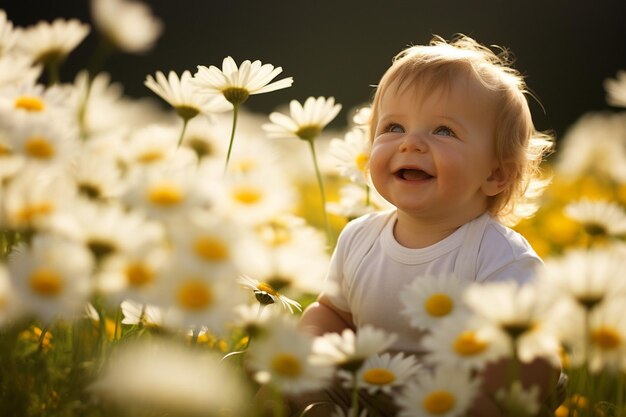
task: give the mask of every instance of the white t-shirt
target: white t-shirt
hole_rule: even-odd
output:
[[[397,216],[396,210],[368,214],[352,221],[342,231],[332,257],[327,279],[330,283],[334,283],[337,291],[326,295],[337,309],[351,313],[357,328],[367,324],[398,334],[398,339],[391,349],[406,351],[421,351],[419,343],[422,332],[412,328],[407,317],[401,313],[402,307],[399,297],[404,288],[420,275],[435,275],[456,273],[461,278],[479,282],[505,280],[514,280],[522,284],[532,279],[535,269],[543,263],[527,241],[518,233],[504,226],[486,213],[461,227],[444,239],[426,248],[412,249],[400,245],[395,239],[393,231]]]

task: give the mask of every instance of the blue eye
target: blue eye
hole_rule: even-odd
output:
[[[400,125],[398,124],[393,123],[389,124],[385,130],[385,131],[395,133],[403,133],[405,132],[404,128]]]
[[[453,130],[445,126],[440,126],[436,128],[433,133],[437,135],[446,136],[456,137],[456,135]]]

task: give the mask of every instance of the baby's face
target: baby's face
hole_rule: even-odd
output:
[[[494,156],[494,139],[496,107],[494,96],[477,82],[460,75],[450,81],[449,85],[433,89],[419,85],[404,87],[397,91],[393,84],[387,90],[380,103],[370,162],[371,175],[375,187],[381,195],[400,210],[412,216],[433,220],[452,216],[472,218],[486,210],[487,196],[496,194],[500,191],[494,184],[497,165]]]

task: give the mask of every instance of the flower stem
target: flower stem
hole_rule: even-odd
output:
[[[237,123],[238,115],[238,108],[239,106],[234,104],[233,107],[233,121],[230,139],[229,144],[224,171],[225,174],[227,171],[228,165],[230,158],[232,147],[234,141],[234,137]]]
[[[366,184],[364,185],[365,189],[366,196],[365,203],[366,207],[369,207],[371,203],[370,188],[370,186]]]
[[[40,353],[43,349],[44,344],[45,342],[45,338],[47,334],[48,330],[49,324],[47,324],[42,328],[38,341],[38,350]]]
[[[317,160],[315,148],[313,139],[306,141],[309,143],[312,155],[315,170],[318,184],[320,192],[322,205],[322,210],[325,230],[327,239],[327,243],[330,244],[331,239],[328,218],[326,208],[326,200],[324,188],[321,174],[319,168]]]
[[[352,417],[357,417],[359,416],[358,409],[359,404],[358,399],[358,383],[357,379],[356,372],[353,372],[353,377],[352,398],[351,405],[352,413]]]
[[[181,133],[179,137],[178,143],[177,147],[180,147],[182,143],[187,126],[190,119],[188,118],[183,118],[183,125]]]

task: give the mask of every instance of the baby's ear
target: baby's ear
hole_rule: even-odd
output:
[[[507,186],[510,178],[510,173],[509,164],[503,164],[505,165],[500,165],[494,168],[490,174],[485,180],[481,188],[483,192],[486,196],[494,196],[498,194],[504,190]]]

